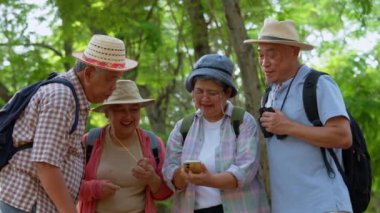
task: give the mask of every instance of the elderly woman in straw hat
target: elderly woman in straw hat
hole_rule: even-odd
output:
[[[165,154],[165,150],[163,142],[151,132],[139,128],[140,114],[140,109],[153,103],[154,99],[143,99],[140,95],[137,86],[133,81],[127,80],[119,80],[115,90],[109,98],[101,105],[93,110],[104,113],[109,120],[109,124],[100,129],[92,130],[82,138],[87,145],[93,145],[91,153],[86,167],[84,180],[81,186],[79,204],[79,211],[87,213],[98,212],[140,212],[153,213],[157,211],[152,200],[162,200],[171,196],[172,192],[166,185],[162,178],[161,170]],[[152,152],[155,146],[156,152]]]
[[[175,190],[173,204],[173,212],[190,213],[190,212],[205,213],[210,212],[214,213],[229,212],[240,213],[246,212],[267,213],[269,209],[264,188],[259,175],[260,166],[259,159],[259,150],[258,127],[252,115],[245,111],[234,106],[228,99],[234,97],[238,92],[232,80],[232,76],[234,65],[226,56],[215,54],[208,54],[200,58],[196,63],[193,70],[187,78],[185,84],[187,90],[191,92],[194,103],[197,110],[195,114],[178,121],[170,135],[167,146],[167,156],[163,168],[164,179],[171,188]],[[239,119],[234,118],[236,114],[240,114]],[[238,126],[232,123],[238,121]],[[187,134],[183,134],[183,128]]]
[[[259,61],[270,89],[267,100],[262,100],[262,106],[272,110],[263,112],[259,122],[269,133],[266,138],[269,161],[272,202],[272,213],[326,212],[345,211],[352,212],[351,202],[347,188],[330,154],[321,153],[320,147],[334,148],[336,155],[341,158],[341,148],[348,148],[351,144],[351,136],[349,119],[342,96],[337,85],[329,75],[323,75],[319,77],[316,87],[317,107],[317,113],[320,117],[320,126],[313,126],[314,122],[310,122],[305,112],[305,108],[303,104],[303,88],[305,84],[305,80],[310,73],[315,73],[312,68],[299,62],[300,51],[307,51],[313,49],[312,45],[300,41],[295,22],[288,20],[281,21],[266,19],[262,28],[258,39],[245,40],[246,43],[253,43],[258,45]],[[328,172],[326,167],[329,163],[332,171]]]

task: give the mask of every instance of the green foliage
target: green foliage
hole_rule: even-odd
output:
[[[378,198],[379,182],[380,169],[377,165],[379,166],[380,158],[377,154],[380,150],[379,142],[380,140],[380,133],[376,131],[376,127],[380,122],[380,96],[377,91],[380,91],[380,83],[378,71],[380,67],[378,62],[374,67],[368,60],[372,56],[368,54],[359,54],[354,51],[350,51],[345,54],[332,56],[328,64],[324,69],[328,72],[333,75],[339,86],[345,99],[346,104],[352,115],[356,118],[364,132],[371,158],[374,177],[373,184],[374,198],[371,203],[370,212],[377,212],[379,207],[375,207]]]
[[[130,0],[47,0],[42,13],[41,7],[33,4],[26,4],[20,0],[3,0],[0,6],[0,66],[0,84],[12,94],[23,86],[44,78],[52,71],[64,72],[72,66],[75,60],[71,56],[72,51],[82,51],[93,33],[97,33],[113,35],[125,41],[128,57],[139,60],[139,67],[123,76],[136,81],[144,97],[155,98],[158,102],[153,111],[160,112],[154,120],[145,109],[142,113],[141,126],[147,129],[161,127],[160,136],[166,139],[175,123],[185,115],[194,112],[190,95],[184,88],[184,82],[195,61],[191,38],[192,28],[184,1],[149,0],[145,1]],[[379,98],[380,85],[379,75],[380,43],[374,43],[373,48],[365,51],[356,51],[351,47],[361,38],[369,39],[368,35],[379,36],[380,1],[362,0],[300,0],[296,1],[286,0],[240,0],[240,8],[250,38],[257,38],[260,29],[265,18],[294,20],[300,33],[301,40],[314,44],[317,49],[303,55],[304,62],[313,64],[315,68],[330,73],[338,83],[345,98],[347,106],[363,128],[366,136],[374,167],[374,197],[369,212],[379,212],[380,187],[379,182],[380,172],[378,166],[380,160],[378,154],[380,137],[376,128],[380,121]],[[208,28],[209,43],[212,52],[224,53],[237,61],[229,36],[222,2],[215,0],[203,0],[204,15]],[[46,23],[53,34],[44,35],[29,29],[31,13],[36,15],[39,23]],[[91,113],[88,128],[104,126],[108,120],[100,113]],[[238,75],[237,82],[242,82]],[[243,93],[239,99],[245,98]],[[170,205],[170,201],[163,204]]]

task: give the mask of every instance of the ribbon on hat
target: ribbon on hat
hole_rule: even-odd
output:
[[[89,58],[85,55],[83,55],[84,60],[88,61],[87,62],[95,64],[102,67],[119,68],[124,68],[125,66],[125,64],[123,63],[118,63],[102,62],[92,58]]]
[[[193,71],[198,69],[205,68],[213,69],[221,71],[229,75],[230,76],[232,76],[231,72],[228,71],[224,69],[216,67],[206,66],[200,66],[193,70]]]
[[[297,42],[296,40],[281,38],[273,36],[261,36],[260,39],[263,40],[279,40],[288,41]]]

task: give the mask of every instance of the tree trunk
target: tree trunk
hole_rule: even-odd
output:
[[[240,8],[238,0],[223,0],[223,4],[228,26],[230,37],[235,51],[237,55],[238,64],[240,68],[241,72],[240,71],[243,84],[243,88],[245,96],[245,108],[256,118],[260,117],[259,116],[258,110],[260,106],[261,93],[259,86],[258,72],[257,67],[254,61],[257,61],[255,53],[251,45],[244,44],[243,41],[248,38],[243,19],[240,12]],[[269,194],[269,173],[267,157],[266,146],[264,139],[260,133],[261,156],[261,160],[262,172],[266,187],[266,190]]]
[[[210,53],[210,47],[208,41],[209,41],[207,24],[203,16],[204,10],[201,3],[201,0],[186,0],[185,3],[189,16],[191,25],[192,39],[193,46],[196,60],[200,58],[202,56]]]
[[[66,57],[71,55],[73,51],[72,49],[72,45],[73,43],[71,39],[66,39],[64,42],[64,49]],[[72,66],[71,64],[66,61],[64,63],[64,67],[67,72]]]
[[[159,97],[155,98],[155,101],[153,105],[146,107],[147,116],[148,116],[150,122],[151,128],[154,132],[161,134],[165,134],[166,131],[164,123],[165,123],[165,119],[167,114],[167,109],[169,98],[169,94],[173,94],[174,91],[169,91],[168,93],[166,88],[164,91]],[[147,87],[145,86],[138,86],[140,92],[143,97],[151,97],[151,93]]]
[[[166,125],[164,125],[166,122],[169,108],[169,104],[171,96],[176,93],[177,81],[178,80],[174,79],[169,82],[167,86],[161,90],[160,94],[156,97],[153,105],[146,108],[147,113],[150,123],[152,130],[160,134],[165,135],[166,133]],[[177,63],[175,67],[173,67],[173,75],[176,76],[178,75],[180,70],[183,65],[183,60],[184,56],[179,49],[176,54],[177,58]],[[143,97],[151,97],[149,89],[145,86],[139,86],[139,90]]]

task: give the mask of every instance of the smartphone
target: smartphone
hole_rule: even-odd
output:
[[[190,171],[195,174],[198,174],[202,172],[202,165],[201,161],[197,160],[187,160],[183,163],[185,167],[185,171],[188,172]]]

